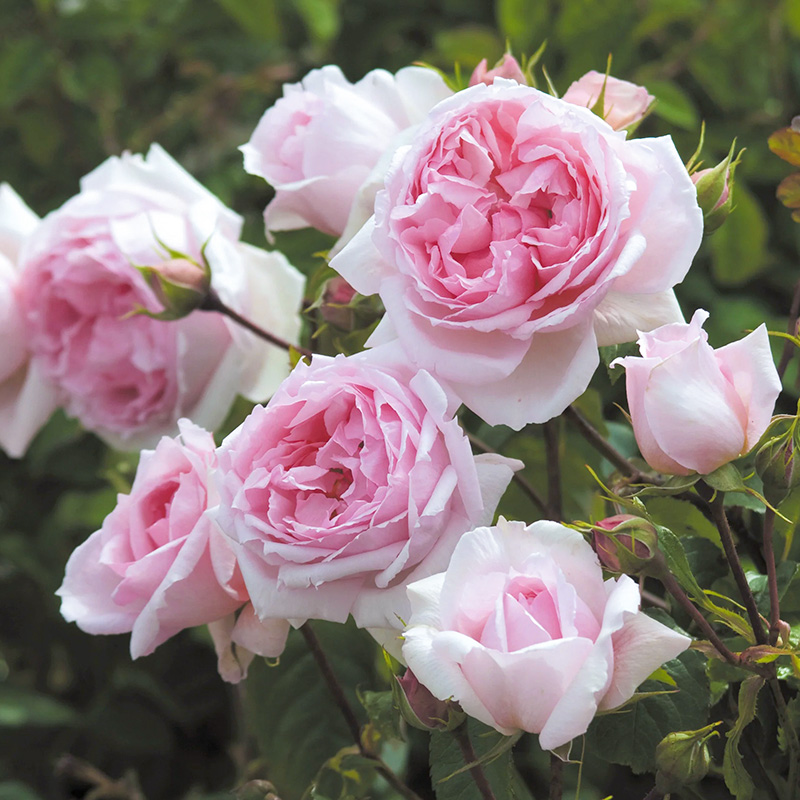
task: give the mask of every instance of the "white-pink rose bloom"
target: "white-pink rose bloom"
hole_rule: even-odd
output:
[[[611,362],[625,366],[628,403],[637,444],[643,456],[651,467],[668,474],[685,475],[695,472],[706,474],[750,451],[768,427],[776,400],[781,390],[781,383],[772,355],[766,328],[763,324],[744,338],[717,349],[711,347],[702,326],[709,314],[701,309],[696,311],[689,324],[671,324],[639,336],[640,357],[630,356]]]
[[[277,191],[265,212],[266,228],[271,231],[288,230],[310,226],[340,238],[348,230],[348,238],[371,216],[375,192],[382,186],[382,178],[391,156],[407,129],[420,123],[432,106],[452,93],[436,71],[419,67],[406,67],[394,75],[384,70],[373,70],[354,84],[348,81],[337,66],[330,65],[309,72],[301,82],[284,86],[283,95],[262,117],[249,142],[241,147],[246,171],[265,178]]]
[[[457,539],[476,524],[487,523],[519,462],[494,455],[473,456],[469,443],[453,414],[459,404],[428,373],[411,368],[395,344],[351,356],[331,358],[315,355],[310,366],[301,362],[265,407],[258,407],[219,447],[217,476],[220,498],[217,517],[222,530],[238,543],[237,556],[254,608],[261,618],[284,617],[294,621],[316,618],[344,622],[351,613],[359,626],[379,630],[375,635],[387,640],[397,634],[409,612],[404,586],[411,580],[444,569]]]
[[[0,183],[0,343],[0,448],[12,457],[22,457],[32,438],[46,421],[57,405],[54,389],[43,377],[39,368],[31,359],[28,338],[26,334],[19,287],[20,281],[19,253],[24,240],[34,232],[39,219],[9,185]]]
[[[221,423],[238,391],[256,401],[267,398],[290,370],[286,353],[262,341],[219,314],[195,312],[175,323],[128,315],[138,305],[157,312],[162,308],[135,265],[156,265],[170,259],[164,245],[198,260],[205,256],[212,270],[211,285],[224,302],[266,329],[290,341],[297,338],[304,278],[281,256],[238,242],[242,221],[154,144],[145,159],[138,155],[113,156],[81,181],[81,192],[45,218],[21,251],[21,291],[28,341],[39,367],[56,389],[66,412],[122,450],[154,445],[161,434],[174,434],[177,420],[184,415],[210,429]]]
[[[380,293],[387,314],[369,344],[398,337],[411,362],[449,383],[464,403],[490,424],[503,423],[515,428],[554,417],[584,391],[599,361],[597,347],[635,339],[636,331],[683,319],[671,288],[684,277],[702,238],[703,220],[693,185],[670,137],[630,140],[589,111],[514,82],[497,78],[493,84],[473,86],[436,105],[410,145],[398,153],[375,203],[375,215],[331,263],[362,294]]]
[[[593,108],[602,93],[604,94],[603,112],[602,116],[609,125],[616,130],[623,130],[641,121],[656,98],[649,94],[646,88],[628,81],[605,75],[596,71],[590,71],[569,86],[562,99],[568,102],[588,108]]]
[[[143,451],[130,494],[118,496],[118,504],[105,520],[103,526],[74,551],[68,562],[63,583],[57,593],[62,597],[61,614],[90,634],[132,633],[130,647],[132,658],[146,655],[184,628],[211,623],[220,655],[221,672],[228,679],[241,677],[232,654],[231,641],[268,657],[282,653],[289,624],[279,620],[261,625],[254,615],[229,540],[218,530],[207,508],[216,500],[210,476],[216,462],[213,436],[187,420],[180,420],[180,437],[163,437],[154,450]]]
[[[579,533],[554,522],[542,521],[530,525],[502,520],[495,528],[479,528],[461,537],[446,571],[409,585],[412,616],[404,635],[403,656],[418,680],[440,699],[454,698],[468,714],[508,735],[521,730],[538,734],[542,749],[557,749],[584,733],[597,712],[621,706],[656,668],[686,650],[692,641],[640,612],[639,586],[627,575],[605,581],[595,553]]]

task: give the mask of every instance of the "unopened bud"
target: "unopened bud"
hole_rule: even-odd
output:
[[[703,169],[693,173],[690,177],[696,186],[698,204],[703,212],[704,218],[704,231],[707,235],[721,226],[733,210],[733,190],[735,169],[739,162],[741,156],[741,152],[734,158],[735,141],[726,158],[714,167]]]
[[[345,330],[352,330],[354,322],[354,313],[350,305],[357,293],[353,287],[341,276],[334,276],[326,284],[319,306],[320,314],[325,321],[338,328]]]
[[[593,531],[594,548],[603,566],[609,570],[633,575],[637,574],[659,554],[658,545],[658,537],[655,527],[645,519],[627,514],[621,514],[604,519],[597,523]]]
[[[755,464],[756,470],[763,483],[763,492],[764,496],[770,504],[775,506],[781,503],[792,490],[800,485],[800,470],[796,462],[796,454],[797,450],[796,431],[790,430],[785,433],[770,439],[760,448],[756,456]]]
[[[163,320],[176,320],[184,317],[201,306],[206,299],[210,288],[210,269],[200,265],[188,258],[174,258],[154,266],[141,266],[137,268],[145,279],[164,309],[160,313],[150,315]]]
[[[235,792],[236,800],[280,800],[276,789],[272,783],[264,780],[253,780],[238,788]]]
[[[407,669],[402,678],[396,678],[397,687],[400,691],[395,691],[395,696],[402,716],[413,727],[424,730],[452,730],[462,724],[466,717],[458,704],[450,700],[439,700],[422,684],[418,680],[411,670]]]
[[[517,60],[511,54],[506,53],[501,60],[497,62],[491,70],[487,70],[488,62],[485,58],[478,64],[473,72],[469,82],[469,86],[474,86],[482,83],[491,85],[496,77],[505,78],[514,80],[523,85],[527,85],[527,80]]]
[[[656,777],[656,787],[665,794],[678,791],[687,785],[697,783],[706,776],[711,765],[711,758],[707,743],[708,739],[718,734],[714,729],[721,723],[717,722],[695,731],[679,731],[668,734],[658,745],[655,753],[657,770]]]

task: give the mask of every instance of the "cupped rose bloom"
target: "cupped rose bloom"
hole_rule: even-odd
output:
[[[597,347],[635,339],[636,331],[683,319],[671,289],[686,273],[702,238],[703,221],[692,182],[669,137],[628,141],[590,111],[498,77],[493,84],[472,86],[436,106],[410,146],[398,153],[375,205],[375,216],[330,263],[362,294],[380,293],[387,314],[369,344],[398,337],[411,361],[450,385],[466,405],[491,424],[503,423],[515,428],[554,417],[584,391],[599,361]]]
[[[311,617],[343,622],[351,613],[359,626],[370,628],[379,639],[392,640],[408,615],[405,583],[444,568],[457,539],[478,520],[488,521],[519,462],[494,455],[473,457],[468,441],[453,415],[459,404],[426,373],[410,368],[396,344],[351,356],[331,358],[315,355],[310,366],[301,362],[265,407],[259,407],[219,446],[217,478],[220,496],[218,520],[223,531],[238,543],[237,556],[255,611],[262,618],[290,618],[294,623]]]
[[[498,77],[514,80],[521,84],[527,85],[527,80],[517,60],[510,53],[505,53],[501,61],[496,64],[490,71],[488,68],[488,63],[486,58],[481,60],[474,70],[470,78],[469,87],[482,83],[489,85]]]
[[[631,698],[639,684],[659,666],[687,649],[691,640],[646,616],[639,609],[639,588],[628,576],[603,581],[602,570],[592,549],[579,533],[554,522],[541,521],[530,525],[502,520],[495,528],[478,528],[461,537],[446,571],[409,585],[412,616],[404,635],[403,656],[419,681],[439,699],[453,698],[470,715],[508,735],[521,730],[538,734],[542,749],[557,749],[584,733],[596,712],[615,708]]]
[[[140,306],[155,313],[162,310],[154,292],[134,265],[157,266],[172,259],[167,246],[198,262],[205,257],[212,270],[211,286],[226,304],[268,330],[291,341],[297,338],[303,279],[281,254],[265,252],[237,241],[242,220],[192,178],[155,144],[146,158],[129,154],[111,158],[81,181],[81,193],[45,218],[23,247],[20,290],[29,345],[40,370],[55,387],[66,412],[122,450],[154,445],[161,434],[174,434],[177,420],[184,415],[211,429],[221,423],[238,391],[254,400],[264,400],[290,371],[286,353],[260,340],[218,313],[193,313],[177,321],[161,321],[130,313]]]
[[[118,496],[118,504],[95,533],[74,551],[67,564],[64,581],[57,593],[62,597],[61,614],[90,634],[132,633],[130,647],[133,659],[147,654],[184,628],[218,621],[214,634],[225,628],[228,639],[265,655],[276,656],[282,652],[289,623],[272,620],[267,626],[258,622],[247,605],[248,596],[229,541],[216,526],[207,509],[217,500],[209,476],[216,463],[214,442],[212,435],[185,419],[180,421],[180,437],[163,437],[153,451],[143,451],[130,494]]]
[[[590,71],[569,86],[563,97],[565,101],[587,108],[593,108],[599,99],[601,93],[605,87],[603,110],[602,116],[609,125],[616,130],[623,130],[637,123],[645,116],[655,99],[645,88],[636,84],[594,71]]]
[[[12,457],[22,457],[32,438],[46,421],[57,405],[54,388],[44,379],[38,366],[31,359],[29,344],[25,331],[24,319],[20,296],[19,252],[25,239],[32,234],[38,224],[38,218],[7,183],[0,185],[0,343],[0,448]]]
[[[269,231],[291,230],[310,226],[340,238],[347,230],[351,236],[371,215],[374,197],[391,156],[407,129],[418,124],[434,104],[453,93],[436,71],[419,67],[406,67],[394,75],[384,70],[373,70],[355,84],[348,81],[338,67],[330,65],[311,71],[300,83],[284,85],[283,96],[263,115],[249,142],[241,147],[246,172],[265,178],[275,189],[276,194],[265,210],[265,224]]]
[[[643,457],[652,468],[668,474],[685,475],[695,472],[707,474],[751,450],[768,427],[781,384],[771,353],[767,331],[763,324],[744,338],[717,349],[711,347],[702,326],[709,313],[701,309],[696,311],[690,323],[667,325],[639,337],[641,357],[631,356],[617,359],[611,363],[625,366],[627,398],[636,440]]]

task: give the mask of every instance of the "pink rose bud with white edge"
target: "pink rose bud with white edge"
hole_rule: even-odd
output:
[[[407,589],[413,612],[404,633],[403,656],[417,678],[436,698],[457,700],[465,712],[508,736],[522,730],[539,734],[539,745],[546,750],[556,750],[584,733],[597,712],[613,709],[630,699],[638,686],[660,665],[685,651],[692,641],[641,613],[639,587],[627,574],[605,582],[597,557],[580,533],[554,522],[540,521],[529,526],[501,519],[497,526],[479,528],[465,534],[458,543],[446,571],[411,584]]]
[[[593,547],[604,567],[613,572],[623,572],[627,574],[637,574],[658,555],[657,533],[655,527],[645,519],[628,514],[619,514],[604,519],[596,523],[593,529]]]
[[[625,367],[627,396],[636,441],[643,456],[651,467],[667,474],[688,475],[694,472],[707,474],[750,451],[768,427],[781,384],[772,356],[766,327],[762,325],[742,339],[718,349],[711,348],[702,326],[709,313],[701,309],[696,311],[690,323],[674,323],[640,335],[639,342],[641,357],[629,356],[612,361]]]
[[[473,72],[469,82],[469,87],[482,83],[489,85],[493,83],[494,79],[498,77],[514,80],[526,86],[528,82],[517,60],[511,54],[506,53],[501,60],[497,62],[493,68],[489,71],[487,59],[482,59]]]
[[[594,71],[590,71],[569,86],[562,99],[576,105],[592,109],[598,102],[602,92],[604,101],[602,110],[598,109],[599,115],[615,130],[628,129],[640,122],[648,112],[655,99],[645,88],[636,84]]]

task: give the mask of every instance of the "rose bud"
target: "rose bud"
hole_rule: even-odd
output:
[[[529,85],[526,77],[516,59],[509,53],[505,53],[501,60],[497,62],[491,70],[487,69],[488,64],[485,58],[478,64],[473,72],[469,82],[469,86],[474,86],[480,83],[491,85],[497,77],[514,80],[523,85]]]
[[[628,514],[621,514],[609,517],[597,523],[593,533],[593,546],[602,565],[609,571],[630,574],[636,574],[658,554],[657,535],[655,527],[644,519]]]
[[[695,731],[679,731],[668,734],[658,745],[655,752],[657,766],[656,783],[658,790],[666,794],[679,791],[688,784],[697,783],[705,777],[711,765],[711,757],[708,749],[707,740],[718,734],[714,729],[721,723],[717,722]]]
[[[756,456],[755,464],[756,470],[763,482],[763,490],[765,498],[773,505],[779,505],[793,489],[800,485],[800,473],[795,462],[796,446],[794,429],[770,439],[761,447]]]
[[[136,267],[144,277],[164,309],[157,313],[150,312],[143,308],[138,309],[135,313],[144,313],[160,320],[174,320],[181,319],[202,306],[210,290],[210,268],[206,265],[202,266],[186,257],[176,257],[152,267],[148,266]]]
[[[353,312],[350,305],[357,293],[345,279],[337,275],[330,279],[325,286],[319,308],[322,318],[330,324],[338,328],[349,330],[353,329]]]
[[[704,233],[709,234],[721,226],[730,214],[733,208],[733,191],[735,169],[740,160],[741,152],[734,158],[735,141],[726,158],[714,167],[700,170],[691,175],[697,191],[698,203],[704,213]]]
[[[439,700],[424,686],[420,683],[412,671],[408,668],[402,678],[396,676],[396,681],[399,691],[394,692],[395,700],[404,719],[413,727],[424,730],[452,730],[462,724],[466,716],[457,703],[450,700]]]
[[[562,99],[575,105],[586,107],[594,110],[602,96],[602,108],[597,108],[597,113],[615,130],[630,129],[641,121],[649,111],[655,99],[645,88],[636,84],[594,71],[590,71],[569,86]]]

